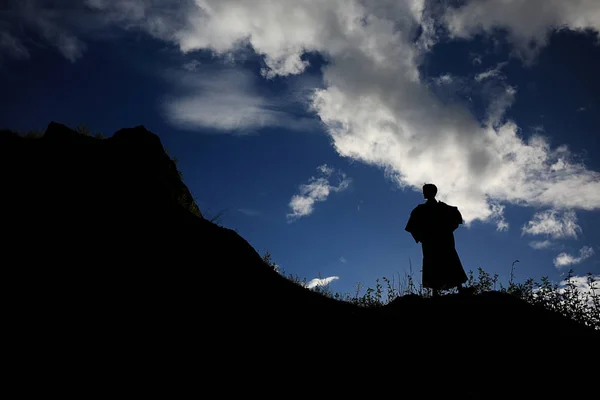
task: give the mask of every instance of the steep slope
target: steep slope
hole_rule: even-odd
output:
[[[322,390],[332,389],[321,379],[341,375],[350,387],[386,392],[392,388],[375,387],[387,374],[408,379],[407,365],[419,371],[427,357],[448,357],[459,361],[469,349],[496,351],[535,347],[549,335],[585,345],[598,338],[597,333],[503,294],[489,293],[472,297],[449,296],[438,300],[404,297],[379,310],[368,310],[329,299],[288,281],[265,264],[249,243],[233,231],[205,220],[158,138],[142,126],[120,130],[107,140],[83,136],[60,124],[50,123],[42,139],[25,139],[9,131],[0,131],[0,158],[3,273],[8,304],[5,322],[15,347],[35,360],[67,360],[78,365],[93,365],[97,371],[115,370],[133,375],[153,376],[160,370],[163,377],[198,373],[198,362],[204,366],[205,386],[229,380],[244,384],[245,393],[276,388],[269,383],[252,386],[263,379],[288,376],[283,391],[292,396],[294,385],[314,385]],[[496,380],[482,376],[466,398],[492,398],[481,396]],[[430,374],[454,388],[461,385],[448,371],[438,376],[430,366]],[[334,393],[357,394],[346,386],[334,388]],[[422,392],[439,394],[448,390],[444,385]],[[91,378],[69,369],[69,373],[86,383]],[[466,366],[460,374],[476,374],[479,369]],[[512,384],[495,393],[508,394]],[[327,363],[337,367],[332,372]]]

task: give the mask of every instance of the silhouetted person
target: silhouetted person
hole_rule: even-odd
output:
[[[417,243],[421,242],[423,255],[422,276],[422,283],[424,287],[432,289],[434,296],[440,295],[438,291],[457,287],[460,293],[468,292],[462,285],[468,279],[455,248],[454,232],[463,221],[458,208],[436,200],[437,188],[434,184],[424,184],[423,189],[423,196],[427,201],[414,208],[405,229],[411,234]]]

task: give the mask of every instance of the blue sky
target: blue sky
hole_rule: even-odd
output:
[[[600,95],[600,2],[547,0],[428,2],[423,0],[387,1],[208,1],[97,0],[52,2],[9,1],[0,11],[0,127],[18,130],[43,129],[51,120],[74,126],[83,123],[95,132],[111,134],[120,128],[142,125],[159,135],[169,154],[177,159],[185,181],[207,218],[225,210],[220,223],[242,235],[261,255],[267,250],[286,273],[308,279],[324,278],[334,292],[353,293],[357,283],[373,288],[376,278],[402,278],[412,265],[415,278],[420,279],[421,249],[404,229],[410,211],[423,200],[419,190],[426,181],[438,185],[438,198],[459,207],[467,223],[455,232],[458,251],[466,270],[484,269],[507,283],[514,259],[516,281],[545,276],[558,283],[571,267],[579,277],[589,272],[600,276]]]

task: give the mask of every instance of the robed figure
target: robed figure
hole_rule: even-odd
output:
[[[437,188],[434,184],[425,184],[423,188],[423,196],[427,201],[413,209],[405,229],[410,233],[416,242],[422,244],[423,261],[422,268],[422,283],[424,287],[432,289],[435,296],[439,291],[456,287],[461,291],[465,289],[461,285],[468,280],[455,247],[454,232],[463,221],[458,208],[436,200]]]

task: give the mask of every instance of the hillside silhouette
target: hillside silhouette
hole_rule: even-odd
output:
[[[41,138],[25,138],[12,131],[0,131],[1,222],[4,233],[2,243],[6,343],[12,353],[11,368],[16,378],[45,387],[48,393],[84,393],[196,395],[217,390],[220,395],[307,396],[390,395],[411,398],[438,398],[442,395],[463,398],[550,397],[561,392],[562,385],[551,381],[556,366],[548,361],[560,359],[560,347],[588,349],[600,339],[598,332],[559,315],[527,303],[505,293],[489,292],[473,296],[450,295],[433,298],[402,296],[384,307],[366,308],[329,298],[292,282],[269,267],[247,241],[235,232],[206,220],[157,136],[142,126],[119,130],[106,140],[84,135],[52,121]],[[580,396],[593,389],[583,384],[567,391]]]

